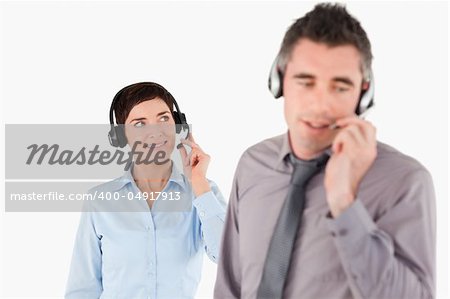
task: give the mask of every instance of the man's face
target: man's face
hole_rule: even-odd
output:
[[[166,158],[169,158],[174,148],[175,138],[175,122],[169,108],[165,102],[159,98],[145,101],[138,104],[132,108],[125,122],[126,127],[125,130],[128,142],[131,148],[137,140],[141,142],[136,148],[136,150],[146,153],[154,143],[155,148],[151,157],[152,159],[156,152],[162,151],[166,152]]]
[[[284,114],[289,129],[291,143],[295,143],[294,147],[307,155],[316,153],[330,146],[338,130],[329,129],[329,125],[334,123],[336,119],[352,115],[358,103],[362,85],[363,76],[361,70],[361,57],[356,47],[349,45],[330,47],[326,44],[314,42],[308,39],[300,39],[292,51],[291,57],[286,66],[283,83],[284,105]]]

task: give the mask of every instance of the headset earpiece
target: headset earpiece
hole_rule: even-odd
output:
[[[374,89],[375,85],[374,80],[373,73],[370,69],[368,78],[364,81],[368,83],[368,87],[366,90],[362,91],[360,99],[355,112],[358,116],[365,112],[374,105]]]
[[[178,111],[174,111],[173,110],[172,115],[176,124],[176,132],[178,135],[181,131],[182,130],[189,130],[189,126],[187,124],[186,118],[184,113],[176,112]]]
[[[279,56],[277,56],[274,61],[270,70],[268,85],[270,91],[275,98],[280,98],[283,94],[283,75],[279,65]]]
[[[112,146],[117,147],[124,148],[127,144],[127,140],[124,129],[124,125],[119,124],[121,125],[116,125],[110,129],[109,133],[108,134],[109,141]]]
[[[118,147],[122,148],[126,146],[127,145],[127,141],[124,129],[124,125],[116,125],[114,122],[114,114],[115,104],[117,100],[125,89],[133,85],[131,85],[121,89],[115,96],[111,104],[109,116],[110,124],[110,130],[108,133],[108,137],[110,144],[114,147]]]

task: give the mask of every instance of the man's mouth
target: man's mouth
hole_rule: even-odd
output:
[[[154,146],[154,148],[158,148],[164,146],[166,143],[167,145],[167,140],[163,141],[162,141],[158,143],[144,143],[143,148],[152,147],[153,144]]]
[[[332,124],[328,122],[310,121],[303,120],[304,123],[310,128],[316,130],[329,129]]]

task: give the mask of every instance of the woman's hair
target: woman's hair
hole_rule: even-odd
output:
[[[120,94],[116,100],[114,107],[115,116],[117,124],[124,124],[132,108],[142,102],[154,99],[159,98],[164,101],[167,105],[171,112],[173,112],[173,99],[169,92],[163,87],[158,84],[147,82],[140,83],[134,84],[126,88]]]

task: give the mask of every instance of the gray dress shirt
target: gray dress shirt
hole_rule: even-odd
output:
[[[286,279],[284,298],[374,298],[378,299],[405,298],[435,298],[435,261],[436,231],[435,196],[431,175],[420,163],[385,144],[378,142],[376,160],[362,180],[354,203],[335,219],[331,218],[324,188],[324,170],[310,180],[306,192],[306,206],[293,251],[290,269]],[[270,241],[280,211],[287,194],[290,179],[293,169],[287,158],[291,151],[287,133],[259,143],[249,148],[241,157],[235,175],[227,212],[214,294],[214,298],[256,298],[257,291]]]

